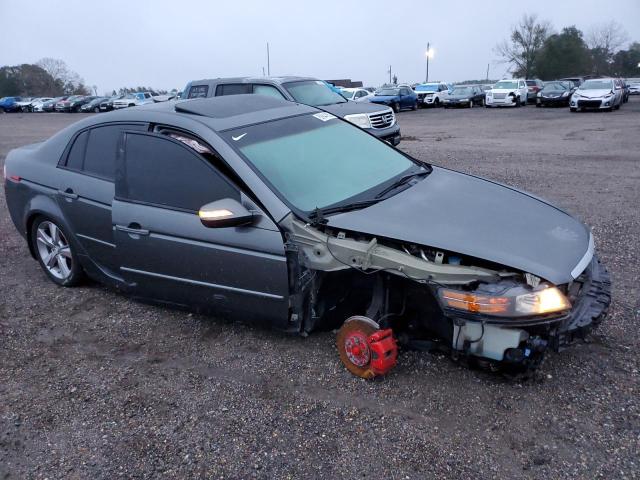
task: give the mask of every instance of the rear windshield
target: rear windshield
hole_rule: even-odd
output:
[[[324,106],[333,104],[346,102],[345,98],[331,90],[326,84],[318,80],[310,80],[306,81],[290,82],[282,85],[292,96],[297,102],[313,106]]]
[[[514,89],[518,88],[518,82],[516,81],[500,81],[495,84],[493,88],[496,89]]]
[[[472,94],[472,89],[469,87],[454,87],[453,92],[452,90],[453,95],[468,95]]]

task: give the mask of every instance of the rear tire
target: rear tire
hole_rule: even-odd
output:
[[[84,273],[75,251],[75,247],[68,232],[56,221],[40,215],[33,221],[30,233],[30,239],[37,259],[46,275],[55,283],[60,286],[69,287],[75,286],[83,280]]]
[[[418,107],[417,101],[415,102],[414,103],[411,108],[411,110],[416,111]]]
[[[471,99],[470,98],[469,104],[469,108],[473,108],[474,106],[473,100]]]
[[[400,107],[398,103],[394,103],[393,105],[392,103],[392,108],[395,113],[399,113],[400,111]]]
[[[100,113],[100,111],[99,107],[96,107],[93,109],[94,113]]]
[[[439,98],[436,98],[434,102],[434,107],[436,108],[440,107],[440,102]]]

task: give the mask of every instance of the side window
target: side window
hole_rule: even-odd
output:
[[[359,90],[361,91],[358,91],[356,96],[358,97],[356,98],[360,98],[366,96],[366,92]]]
[[[83,168],[83,164],[89,132],[85,131],[76,137],[76,138],[69,152],[66,163],[66,167],[70,169],[81,171]]]
[[[149,93],[145,93],[144,96],[145,99],[151,98],[151,95]]]
[[[143,133],[127,133],[125,148],[125,178],[117,182],[117,195],[125,199],[196,212],[206,203],[225,198],[240,199],[239,191],[218,173],[216,169],[203,158],[192,151],[187,147],[171,139]]]
[[[191,99],[194,98],[206,98],[208,93],[208,85],[197,85],[190,87],[187,98]]]
[[[117,150],[117,146],[121,133],[125,130],[147,130],[146,125],[119,124],[93,128],[89,132],[82,170],[86,173],[92,175],[113,181],[115,169],[115,162]]]
[[[216,96],[228,95],[243,94],[248,94],[252,93],[252,84],[223,84],[217,86],[216,91]]]
[[[410,95],[409,90],[405,88],[401,89],[400,93],[402,94],[400,95]]]
[[[257,84],[253,86],[253,93],[261,95],[269,96],[281,99],[286,99],[275,87],[268,85],[263,85]]]

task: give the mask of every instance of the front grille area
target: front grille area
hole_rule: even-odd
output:
[[[494,95],[493,93],[493,98],[496,99],[504,99],[506,98],[506,94],[504,93],[495,93]]]
[[[601,100],[578,100],[578,107],[595,108],[599,108],[601,105]]]
[[[385,128],[392,126],[395,122],[395,114],[391,111],[386,112],[381,112],[369,114],[369,118],[371,123],[372,128],[376,129],[380,129]]]

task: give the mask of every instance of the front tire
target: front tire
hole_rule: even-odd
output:
[[[46,217],[38,217],[33,223],[31,229],[31,241],[38,260],[43,270],[52,281],[60,286],[69,287],[77,285],[85,276],[68,233],[60,224]]]
[[[418,107],[417,101],[415,102],[414,103],[411,108],[414,111],[416,111]]]
[[[399,113],[400,111],[400,107],[399,103],[394,103],[392,106],[392,108],[395,113]]]
[[[473,108],[474,107],[474,103],[472,99],[470,99],[469,106],[469,108]]]

